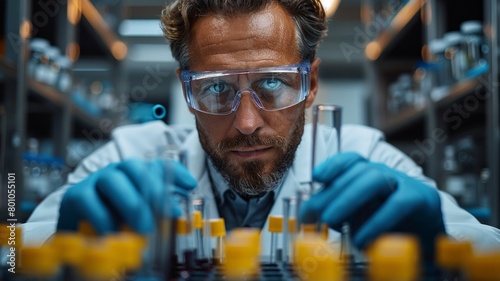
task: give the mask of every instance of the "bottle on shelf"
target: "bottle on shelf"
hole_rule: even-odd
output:
[[[466,21],[461,24],[460,29],[463,36],[462,49],[464,50],[465,60],[465,77],[470,78],[478,76],[487,71],[488,67],[488,64],[485,58],[485,54],[489,52],[488,47],[483,38],[483,29],[482,24],[478,21]]]
[[[443,39],[447,45],[445,52],[445,59],[449,60],[449,64],[451,67],[451,72],[453,79],[454,83],[461,81],[465,77],[464,73],[465,65],[465,58],[464,53],[462,47],[463,37],[461,33],[456,31],[452,32],[449,32],[443,35]]]
[[[59,67],[59,71],[55,84],[57,89],[63,93],[67,94],[71,88],[72,82],[71,73],[70,75],[72,64],[71,60],[68,57],[64,56],[59,56],[56,61],[56,62]]]
[[[42,73],[38,70],[43,64],[47,62],[46,51],[50,46],[49,42],[45,39],[41,38],[34,38],[30,40],[30,57],[28,63],[28,75],[33,78],[38,80],[37,75],[42,75]]]

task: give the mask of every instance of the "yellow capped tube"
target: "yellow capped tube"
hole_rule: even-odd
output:
[[[85,238],[81,235],[77,233],[68,232],[66,233],[56,233],[51,240],[50,243],[57,252],[60,260],[63,264],[74,266],[78,265],[82,259],[85,247]]]
[[[88,281],[108,281],[114,279],[118,279],[120,262],[117,260],[116,256],[113,252],[113,250],[105,241],[99,241],[90,244],[86,248],[83,255],[82,261],[79,265],[79,271],[84,279]]]
[[[217,219],[209,219],[210,229],[211,234],[210,232],[211,237],[215,238],[216,242],[216,244],[214,254],[214,259],[215,263],[223,264],[224,260],[224,238],[226,235],[225,222],[223,218],[219,218]]]
[[[114,255],[120,269],[122,269],[128,273],[138,271],[142,264],[142,257],[146,244],[146,238],[134,233],[130,233],[122,232],[120,233],[114,234],[106,236],[104,242],[106,245]]]
[[[197,257],[201,259],[206,259],[207,257],[205,252],[205,248],[203,236],[203,231],[204,225],[203,218],[203,214],[201,210],[194,210],[192,213],[192,219],[194,231],[195,239],[195,248],[197,252]]]
[[[370,263],[370,265],[368,273],[371,281],[415,281],[419,279],[420,258],[419,245],[417,240],[415,237],[407,235],[385,235],[378,238],[369,248],[367,253]]]
[[[500,252],[496,252],[480,253],[476,254],[469,258],[467,264],[466,268],[467,276],[469,281],[496,281],[500,280]]]
[[[278,259],[277,241],[278,235],[283,232],[283,216],[271,216],[273,215],[269,216],[269,225],[268,230],[271,234],[271,238],[270,257],[270,263],[274,263],[281,259],[279,257]]]
[[[260,269],[259,264],[260,253],[259,250],[260,235],[259,230],[248,228],[234,229],[225,240],[224,246],[225,258],[222,269],[225,275],[228,280],[250,280],[258,275]]]
[[[185,254],[188,254],[188,251],[193,250],[194,246],[191,240],[192,228],[192,221],[188,220],[184,217],[182,217],[177,219],[176,226],[178,243],[177,241],[177,256],[180,262],[186,262]]]
[[[22,262],[21,264],[20,271],[22,275],[30,277],[43,278],[48,278],[55,277],[59,270],[60,266],[60,262],[57,255],[56,250],[52,246],[48,245],[44,245],[39,247],[31,246],[26,246],[21,249],[21,258]]]
[[[436,238],[436,262],[438,266],[442,269],[444,279],[450,279],[455,276],[462,276],[459,278],[465,278],[464,271],[467,261],[472,257],[473,253],[472,244],[467,241],[457,241],[444,235]]]
[[[86,241],[84,236],[80,234],[71,232],[59,232],[54,235],[49,244],[56,250],[58,257],[62,265],[61,274],[63,280],[74,280],[78,279],[78,265],[82,262],[83,254],[85,250],[86,245]]]
[[[321,280],[340,281],[347,280],[342,266],[337,258],[338,254],[317,232],[307,232],[296,238],[294,242],[295,253],[294,257],[293,264],[301,280],[307,281],[310,280]]]
[[[10,246],[9,245],[9,238],[10,234],[9,225],[5,224],[0,224],[0,257],[4,257],[8,255]],[[0,267],[1,269],[1,265]]]

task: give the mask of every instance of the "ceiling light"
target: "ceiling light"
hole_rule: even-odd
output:
[[[337,9],[338,6],[340,2],[340,0],[321,0],[321,2],[324,8],[326,15],[326,17],[330,17],[333,16],[333,15]]]

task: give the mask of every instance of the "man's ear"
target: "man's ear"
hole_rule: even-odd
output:
[[[308,96],[306,98],[306,105],[305,103],[306,108],[308,108],[312,106],[318,90],[319,78],[319,73],[318,75],[319,69],[320,60],[319,58],[315,58],[311,64],[310,83],[310,88]]]
[[[186,95],[186,91],[185,86],[181,78],[181,72],[180,68],[177,68],[176,70],[176,74],[181,84],[183,92],[185,102],[186,101],[187,101]],[[191,107],[186,104],[188,107],[189,111],[193,114],[194,114],[194,111]]]

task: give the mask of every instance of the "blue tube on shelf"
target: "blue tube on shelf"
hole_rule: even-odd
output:
[[[153,118],[159,120],[163,119],[166,115],[166,111],[165,107],[159,104],[158,104],[152,107],[152,114]]]

